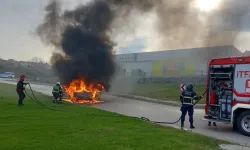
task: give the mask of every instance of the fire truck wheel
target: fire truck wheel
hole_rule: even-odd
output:
[[[241,113],[238,117],[237,122],[237,126],[239,130],[241,133],[242,134],[248,136],[250,136],[250,111],[245,111]]]

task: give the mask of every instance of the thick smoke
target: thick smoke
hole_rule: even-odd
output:
[[[58,1],[52,0],[45,9],[46,13],[44,22],[37,28],[37,32],[41,39],[45,44],[54,46],[60,52],[54,52],[51,58],[51,62],[54,69],[63,84],[69,84],[72,80],[84,78],[87,83],[103,83],[108,91],[108,85],[115,72],[115,64],[112,52],[114,44],[110,37],[111,32],[113,32],[112,25],[116,18],[129,16],[134,8],[143,12],[148,11],[153,8],[152,2],[142,0],[138,1],[130,0],[98,0],[90,2],[85,5],[82,5],[73,10],[67,10],[61,13]]]
[[[176,49],[191,48],[195,45],[202,45],[203,43],[204,42],[200,39],[204,39],[205,32],[204,23],[200,20],[198,11],[191,7],[194,1],[195,0],[174,0],[176,1],[168,0],[163,0],[160,5],[157,5],[156,12],[158,18],[156,24],[156,32],[157,32],[159,36],[157,44],[159,44],[162,50],[167,49]]]
[[[58,48],[60,47],[60,35],[62,30],[60,14],[59,14],[61,10],[60,9],[59,3],[56,2],[58,1],[51,1],[45,8],[46,14],[44,18],[44,22],[40,25],[38,26],[37,31],[37,32],[41,39],[45,44],[55,46]]]
[[[249,12],[250,0],[242,0],[238,1],[230,0],[218,0],[219,5],[217,9],[212,10],[209,12],[204,12],[193,6],[197,0],[177,0],[173,1],[169,0],[163,0],[160,5],[156,5],[155,14],[156,12],[157,19],[155,29],[159,37],[154,38],[158,40],[151,40],[153,41],[157,41],[155,44],[156,47],[162,50],[167,49],[179,49],[205,47],[219,46],[241,44],[239,43],[235,43],[237,38],[242,30],[242,25],[245,19],[250,18],[250,10]],[[214,57],[218,57],[228,55],[233,55],[233,50],[229,49],[225,54],[220,51],[220,46],[216,49],[208,48],[207,50],[203,50],[194,54],[195,59],[201,61],[208,60]],[[154,45],[152,41],[150,44]],[[153,50],[155,49],[151,47]],[[247,39],[243,40],[246,41]]]
[[[80,5],[73,10],[67,10],[61,12],[59,3],[55,0],[52,0],[45,9],[46,13],[44,22],[38,27],[37,32],[41,39],[45,44],[52,45],[59,51],[52,54],[51,61],[54,69],[63,83],[67,84],[73,80],[83,77],[89,82],[101,82],[107,84],[111,81],[115,71],[115,66],[114,59],[112,55],[112,51],[115,45],[114,40],[116,36],[129,36],[131,27],[136,29],[138,25],[133,19],[150,14],[154,14],[157,18],[155,24],[155,31],[161,36],[154,38],[159,46],[151,50],[160,50],[156,48],[169,49],[203,47],[219,45],[233,45],[240,31],[243,17],[249,12],[248,7],[250,3],[248,0],[235,1],[231,0],[221,0],[219,8],[208,13],[202,13],[197,9],[193,7],[194,0],[101,0],[92,1],[84,5]],[[217,56],[221,52],[219,50],[198,52],[196,57],[198,57],[202,60]],[[149,30],[143,29],[146,35]]]
[[[207,32],[206,37],[204,40],[204,45],[203,47],[220,46],[228,45],[232,45],[236,46],[242,42],[236,44],[236,41],[240,33],[245,30],[244,27],[244,19],[249,18],[250,16],[249,5],[250,7],[250,1],[246,0],[235,1],[233,0],[221,0],[221,2],[219,5],[219,9],[212,11],[210,15],[207,17],[206,28]],[[218,49],[209,50],[198,53],[201,59],[205,59],[208,60],[214,57],[219,57],[228,55],[230,56],[235,55],[234,51],[228,47],[228,51],[226,53],[222,53],[222,52],[219,47],[218,48]],[[242,43],[247,40],[248,39],[244,39],[243,38]]]

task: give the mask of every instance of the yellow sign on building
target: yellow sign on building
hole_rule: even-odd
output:
[[[163,77],[174,76],[191,75],[195,75],[196,73],[196,64],[193,62],[189,60],[164,60],[162,61],[153,61],[152,68],[152,75],[154,76]]]

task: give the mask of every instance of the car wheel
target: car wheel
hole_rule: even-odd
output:
[[[248,136],[250,136],[250,110],[246,111],[245,111],[241,113],[238,117],[237,122],[237,126],[241,134]]]

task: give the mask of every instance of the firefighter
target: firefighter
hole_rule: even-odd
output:
[[[25,75],[23,74],[21,74],[18,83],[17,81],[16,91],[19,97],[18,102],[18,106],[20,106],[24,105],[23,102],[23,101],[26,96],[24,92],[24,85],[26,85],[29,83],[24,83]]]
[[[202,98],[202,96],[198,96],[197,97],[196,92],[193,91],[193,85],[191,84],[187,84],[186,87],[186,89],[182,92],[180,96],[180,100],[182,104],[181,109],[180,109],[182,113],[181,118],[181,128],[185,127],[184,126],[185,117],[188,111],[190,126],[191,130],[192,129],[196,128],[193,125],[193,114],[194,110],[193,105],[194,103]]]
[[[62,98],[63,94],[62,88],[60,84],[60,82],[57,82],[55,86],[54,85],[52,93],[54,98],[53,102],[54,104],[57,100],[58,98],[60,103],[62,102]]]

